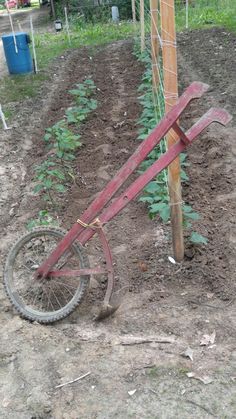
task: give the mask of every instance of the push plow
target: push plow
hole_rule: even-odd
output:
[[[21,315],[29,320],[44,323],[52,323],[69,315],[81,302],[89,285],[90,275],[107,274],[107,287],[104,300],[97,319],[103,319],[116,311],[120,302],[113,303],[114,277],[114,270],[111,251],[103,227],[124,208],[131,200],[135,199],[145,186],[163,170],[196,139],[199,134],[213,122],[225,125],[231,120],[231,116],[223,109],[211,108],[185,133],[176,123],[190,102],[201,97],[208,89],[207,85],[199,82],[195,82],[190,85],[179,99],[178,103],[165,116],[148,137],[140,145],[111,181],[107,185],[67,233],[55,228],[42,228],[36,229],[20,238],[11,249],[6,261],[4,276],[4,282],[7,294],[12,303]],[[177,133],[179,140],[132,183],[117,197],[110,204],[111,200],[118,191],[152,150],[171,129]],[[105,267],[97,266],[90,268],[84,245],[96,234],[99,238],[105,259]]]

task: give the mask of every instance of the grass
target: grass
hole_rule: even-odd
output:
[[[192,2],[193,6],[189,7],[189,29],[196,29],[207,28],[211,26],[222,26],[231,31],[236,31],[236,0],[198,0]],[[184,6],[179,6],[177,0],[176,5],[176,26],[178,31],[185,29],[186,21],[186,12]]]
[[[82,26],[71,32],[71,41],[70,45],[67,36],[65,32],[39,35],[36,36],[36,44],[39,66],[44,67],[49,63],[51,59],[62,54],[66,49],[74,49],[86,46],[105,45],[105,44],[130,37],[134,35],[134,26],[130,23],[123,22],[119,25],[109,24],[88,24],[84,27]]]

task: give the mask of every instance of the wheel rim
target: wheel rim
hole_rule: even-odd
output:
[[[10,288],[10,297],[15,299],[17,305],[21,307],[24,312],[28,312],[32,316],[48,317],[58,315],[61,313],[70,312],[78,303],[79,297],[83,295],[86,281],[89,277],[64,277],[48,278],[44,280],[36,280],[34,277],[35,272],[43,261],[51,253],[63,236],[63,233],[52,231],[40,231],[33,234],[29,238],[26,236],[19,246],[14,255],[8,264],[8,285]],[[72,245],[66,252],[54,268],[58,270],[63,268],[68,269],[78,269],[83,267],[83,260],[78,246]]]

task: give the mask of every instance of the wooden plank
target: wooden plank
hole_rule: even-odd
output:
[[[164,79],[165,105],[166,112],[168,112],[176,102],[178,97],[177,61],[176,39],[175,24],[175,13],[174,0],[160,0],[161,24],[162,28],[163,58]],[[172,238],[174,257],[177,262],[183,261],[184,253],[183,225],[181,184],[180,175],[180,163],[179,158],[177,158],[170,166],[168,170],[169,196],[170,196],[171,214]],[[167,136],[167,144],[169,148],[178,141],[178,136],[172,129]]]

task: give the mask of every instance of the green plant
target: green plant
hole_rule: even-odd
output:
[[[56,158],[61,162],[62,166],[69,167],[64,163],[74,160],[75,156],[74,153],[77,148],[81,146],[81,142],[79,141],[80,135],[74,133],[69,129],[65,120],[61,120],[51,127],[46,129],[46,133],[44,137],[44,141],[45,141],[47,145],[49,150],[50,150],[54,153]]]
[[[39,211],[37,218],[29,220],[29,221],[26,226],[26,227],[28,230],[32,230],[34,228],[42,226],[50,226],[48,225],[54,226],[58,226],[58,221],[53,218],[53,216],[51,216],[47,210],[43,210]]]
[[[54,208],[57,207],[55,195],[58,193],[62,193],[66,192],[68,184],[72,181],[76,184],[76,174],[73,166],[73,162],[75,158],[75,154],[78,148],[81,147],[80,135],[73,132],[68,126],[75,123],[77,127],[84,120],[89,112],[97,108],[97,101],[89,96],[97,89],[92,79],[87,79],[82,84],[77,84],[75,89],[69,92],[74,96],[78,106],[70,108],[66,110],[66,118],[59,121],[51,127],[46,129],[44,140],[49,156],[47,159],[35,168],[35,177],[36,185],[34,189],[34,193],[42,192],[44,200],[49,201]]]
[[[69,124],[74,123],[80,123],[84,121],[89,113],[97,108],[97,100],[90,97],[96,89],[94,82],[90,79],[85,79],[84,83],[76,84],[75,88],[69,91],[74,97],[76,101],[77,105],[76,107],[67,108],[66,113],[67,121]]]
[[[151,57],[149,52],[145,52],[141,54],[136,49],[135,53],[141,61],[145,64],[146,68],[142,78],[142,82],[138,90],[142,94],[139,99],[143,109],[142,113],[138,121],[138,125],[140,126],[138,139],[144,140],[162,118],[165,112],[165,107],[163,94],[160,88],[156,94],[153,93],[152,82],[152,76]],[[170,220],[171,213],[170,209],[167,179],[167,175],[166,171],[162,171],[154,180],[147,185],[142,196],[140,197],[140,201],[147,204],[149,216],[152,219],[159,216],[162,221],[166,223]],[[189,205],[183,204],[182,208],[183,214],[183,224],[185,228],[191,231],[189,239],[196,244],[207,244],[207,239],[192,230],[192,222],[200,219],[200,215]],[[154,148],[145,161],[140,165],[140,172],[144,171],[154,163],[166,150],[165,139],[162,139],[158,146]],[[181,176],[182,182],[188,182],[188,177],[184,169],[188,164],[186,161],[186,153],[180,154],[181,170]]]
[[[82,83],[76,84],[76,88],[69,90],[69,93],[76,96],[76,100],[78,104],[82,104],[81,102],[82,98],[86,98],[90,97],[92,93],[96,90],[96,87],[93,80],[89,79],[87,79]]]
[[[66,178],[62,170],[58,169],[56,163],[49,159],[38,165],[35,169],[36,174],[35,176],[35,180],[37,183],[34,189],[34,193],[42,192],[44,200],[50,201],[54,208],[58,207],[54,198],[54,192],[60,193],[64,193],[66,190],[65,184]]]

